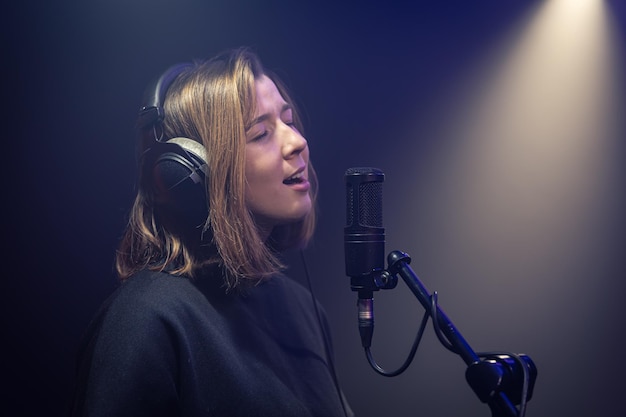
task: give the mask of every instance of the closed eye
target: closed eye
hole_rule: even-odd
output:
[[[262,140],[264,138],[268,136],[268,131],[266,130],[261,133],[255,136],[251,139],[251,142]]]

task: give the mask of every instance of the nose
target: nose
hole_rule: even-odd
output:
[[[282,149],[284,158],[289,159],[300,154],[302,152],[307,148],[308,144],[307,140],[294,128],[292,126],[284,125],[283,142]]]

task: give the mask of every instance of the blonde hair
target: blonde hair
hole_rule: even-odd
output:
[[[267,241],[263,242],[252,216],[245,203],[245,157],[246,129],[253,119],[256,102],[254,83],[264,74],[273,80],[284,99],[293,107],[294,122],[299,131],[303,132],[301,120],[295,104],[278,78],[264,69],[256,55],[249,50],[243,48],[228,52],[208,61],[198,62],[178,76],[168,91],[164,105],[163,134],[167,137],[186,137],[197,141],[205,147],[208,171],[206,184],[210,209],[204,228],[211,237],[211,243],[203,244],[198,234],[181,232],[160,220],[157,206],[147,187],[140,187],[130,214],[128,225],[116,255],[116,268],[121,281],[146,268],[194,277],[205,267],[218,264],[223,269],[226,287],[230,289],[268,278],[284,267],[279,256],[279,251],[305,246],[312,236],[316,220],[315,205],[317,186],[315,171],[309,161],[309,180],[312,184],[310,194],[315,208],[299,222],[276,226]]]

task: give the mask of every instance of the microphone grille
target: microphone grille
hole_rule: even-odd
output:
[[[382,227],[383,220],[382,209],[382,183],[384,180],[384,174],[380,169],[369,167],[357,167],[350,168],[345,172],[345,176],[347,185],[347,217],[347,225],[370,227]],[[354,216],[358,216],[355,220]]]
[[[367,183],[359,184],[359,224],[363,226],[372,227],[383,227],[382,202],[382,182],[371,182]]]
[[[346,217],[346,225],[349,226],[353,225],[354,219],[353,212],[354,214],[354,187],[348,182],[346,190],[346,210],[347,208]]]

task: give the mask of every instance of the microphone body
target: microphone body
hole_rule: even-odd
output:
[[[351,289],[358,292],[358,298],[357,302],[359,327],[363,346],[369,348],[373,331],[374,320],[373,307],[373,292],[379,289],[378,283],[384,270],[385,254],[385,231],[382,225],[382,184],[384,180],[384,173],[376,168],[365,167],[348,169],[345,174],[347,205],[346,225],[344,232],[345,272],[351,279]]]

